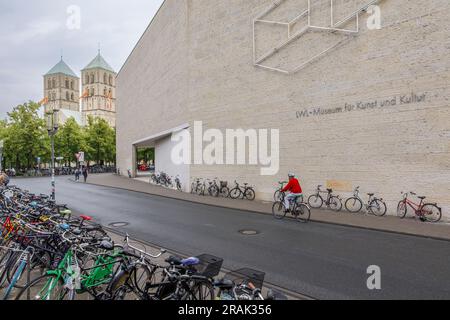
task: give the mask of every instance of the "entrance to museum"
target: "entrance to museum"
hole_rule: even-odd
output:
[[[173,182],[177,177],[180,180],[183,191],[189,191],[190,181],[190,165],[186,164],[175,164],[172,159],[172,151],[177,144],[177,142],[172,142],[172,136],[173,134],[189,128],[189,125],[184,125],[141,140],[135,143],[134,142],[135,157],[134,172],[136,179],[148,182],[150,181],[150,176],[154,173],[158,175],[163,173],[171,177]]]

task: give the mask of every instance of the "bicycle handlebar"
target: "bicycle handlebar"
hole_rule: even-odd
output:
[[[126,245],[130,248],[140,253],[145,256],[152,257],[150,258],[155,258],[155,259],[160,257],[167,252],[165,249],[161,249],[159,254],[157,255],[153,255],[146,252],[138,248],[134,247],[129,243],[129,239],[130,239],[128,234],[126,234],[125,241]]]

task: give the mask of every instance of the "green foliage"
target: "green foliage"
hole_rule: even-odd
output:
[[[108,123],[103,119],[98,118],[88,117],[88,124],[85,129],[85,136],[87,155],[87,161],[94,161],[97,163],[102,164],[105,162],[114,162],[116,153],[116,134],[114,129],[110,127]]]
[[[36,103],[30,101],[13,109],[8,115],[8,119],[0,121],[0,139],[4,140],[4,147],[3,156],[5,168],[13,167],[17,170],[34,168],[37,164],[37,157],[41,157],[41,163],[49,163],[51,155],[50,139],[47,132],[45,120],[38,113],[40,106]],[[115,137],[115,129],[111,128],[105,120],[89,118],[87,127],[80,127],[74,118],[69,118],[64,125],[60,127],[55,137],[55,156],[64,158],[64,164],[69,165],[76,162],[75,154],[81,151],[85,152],[86,161],[94,161],[99,164],[108,163],[114,163],[116,154]]]
[[[155,161],[155,149],[153,148],[143,148],[137,150],[137,162],[139,163],[142,161],[146,162],[144,163],[148,163],[151,161]]]

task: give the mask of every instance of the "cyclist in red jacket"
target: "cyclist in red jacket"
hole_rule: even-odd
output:
[[[285,193],[288,192],[290,193],[285,197],[285,204],[286,212],[290,212],[290,203],[291,199],[292,201],[302,196],[304,194],[299,181],[295,176],[293,173],[289,174],[289,182],[286,186],[286,187],[281,191]]]

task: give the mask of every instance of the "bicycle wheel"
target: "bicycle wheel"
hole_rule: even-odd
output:
[[[442,218],[442,214],[441,209],[434,204],[426,204],[422,207],[421,212],[421,216],[428,222],[436,223],[439,222]]]
[[[407,211],[407,206],[405,201],[400,201],[397,208],[397,216],[402,219],[404,219],[406,217]]]
[[[305,204],[303,203],[296,205],[295,213],[294,214],[298,222],[306,223],[310,221],[311,212],[309,207]]]
[[[38,300],[55,301],[70,300],[74,300],[74,290],[68,290],[65,285],[63,279],[58,277],[55,275],[44,275],[34,280],[25,286],[24,288],[20,290],[15,299],[16,300]]]
[[[209,195],[213,197],[218,197],[219,195],[219,191],[218,187],[214,186],[211,186],[208,191],[209,191]]]
[[[249,188],[245,190],[244,196],[247,200],[252,201],[254,201],[256,197],[256,193],[255,192],[252,188]]]
[[[181,300],[196,301],[209,301],[214,300],[215,296],[214,291],[214,286],[208,281],[200,281],[196,280],[194,284],[192,286],[189,293],[188,291],[185,296],[183,296]]]
[[[239,188],[235,188],[230,191],[230,198],[235,200],[241,198],[242,194],[242,192]]]
[[[276,219],[280,220],[285,218],[287,213],[285,212],[286,210],[284,204],[280,201],[273,203],[272,211],[273,215]]]
[[[357,213],[361,211],[363,206],[363,204],[361,200],[358,198],[354,197],[346,200],[345,205],[346,210],[352,213]]]
[[[228,187],[223,187],[225,188],[222,188],[220,192],[220,196],[224,198],[228,198],[230,194],[230,191]]]
[[[338,212],[341,211],[342,207],[342,203],[341,199],[336,196],[332,196],[330,199],[329,208],[334,211]]]
[[[274,194],[274,201],[276,202],[281,200],[282,193],[281,190],[277,190]]]
[[[371,202],[368,209],[370,213],[374,214],[376,216],[381,217],[386,215],[387,211],[387,207],[385,203],[381,200],[379,199],[375,199],[371,201]]]
[[[313,195],[308,198],[308,203],[312,208],[316,208],[317,209],[322,208],[324,202],[321,196],[316,194],[317,195]]]

